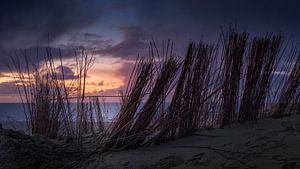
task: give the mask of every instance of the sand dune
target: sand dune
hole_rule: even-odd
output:
[[[86,138],[82,148],[75,147],[66,140],[48,140],[40,136],[36,136],[30,137],[26,135],[8,130],[0,130],[0,168],[62,168],[115,169],[125,168],[128,169],[150,169],[154,168],[161,169],[175,168],[173,169],[196,168],[206,169],[215,168],[228,168],[279,169],[291,169],[300,168],[300,115],[294,115],[280,119],[265,119],[254,122],[236,125],[228,126],[222,129],[200,130],[187,137],[163,144],[159,145],[154,145],[133,150],[110,152],[89,156],[97,144],[96,139],[91,136]]]
[[[300,168],[300,116],[297,115],[276,120],[272,119],[266,119],[255,122],[251,122],[241,125],[237,125],[220,129],[215,129],[198,131],[190,136],[170,143],[127,151],[108,153],[104,155],[95,157],[89,162],[82,163],[82,168],[165,168],[163,169],[172,168],[176,169],[191,168],[199,168],[203,169],[218,168],[246,168],[285,169]]]

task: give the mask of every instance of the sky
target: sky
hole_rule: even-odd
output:
[[[72,67],[72,61],[74,61],[74,49],[83,48],[87,51],[94,51],[96,59],[87,79],[87,93],[93,95],[115,95],[126,86],[126,82],[138,54],[147,58],[147,51],[149,43],[153,38],[158,44],[163,40],[171,39],[174,43],[174,52],[182,57],[188,44],[191,40],[198,41],[202,40],[212,43],[217,41],[221,29],[231,24],[235,25],[241,30],[245,30],[254,35],[262,35],[268,32],[283,32],[286,38],[296,43],[300,41],[300,24],[299,20],[300,14],[300,2],[296,0],[225,0],[123,0],[6,0],[2,0],[0,8],[0,102],[18,102],[18,94],[15,83],[7,66],[10,61],[10,57],[18,54],[22,50],[26,50],[31,63],[36,63],[35,55],[38,48],[41,56],[48,46],[54,49],[54,54],[57,49],[62,49],[64,61],[64,68],[70,76],[75,76]],[[54,57],[58,56],[57,51]]]

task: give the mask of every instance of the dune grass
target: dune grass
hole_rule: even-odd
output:
[[[279,118],[300,111],[300,55],[287,56],[292,63],[285,69],[287,78],[278,79],[278,64],[284,61],[282,45],[284,42],[281,34],[276,35],[268,34],[258,37],[252,37],[246,32],[240,32],[234,29],[221,34],[221,49],[218,44],[208,44],[202,41],[198,43],[192,42],[188,45],[186,54],[183,58],[173,54],[173,44],[169,41],[163,44],[160,51],[154,42],[150,42],[149,57],[138,57],[129,79],[126,90],[120,95],[121,101],[121,109],[109,128],[105,128],[103,122],[103,116],[100,104],[99,97],[86,97],[86,80],[88,76],[88,70],[93,66],[94,56],[88,56],[86,51],[82,50],[79,55],[75,55],[76,61],[75,67],[76,77],[71,82],[65,78],[64,73],[62,56],[59,65],[54,61],[50,49],[46,50],[47,56],[37,65],[30,65],[25,51],[23,54],[24,62],[12,57],[12,64],[11,69],[17,83],[21,84],[19,90],[21,98],[24,104],[26,119],[31,134],[39,134],[54,138],[61,135],[73,138],[79,142],[84,134],[95,134],[100,137],[98,151],[116,150],[137,147],[147,144],[160,143],[184,136],[200,128],[223,127],[237,122],[241,123],[267,117]],[[75,99],[77,107],[74,111],[70,105],[71,99]],[[172,98],[170,104],[165,108],[167,95]],[[274,89],[281,89],[273,93]]]

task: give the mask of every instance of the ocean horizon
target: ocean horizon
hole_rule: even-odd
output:
[[[23,103],[0,103],[0,122],[22,122],[26,121],[25,114],[24,110]],[[121,104],[118,102],[111,102],[107,103],[100,103],[101,108],[104,122],[111,122],[115,117],[119,111],[120,109]],[[72,109],[75,109],[76,105],[76,103],[71,103]],[[75,112],[75,111],[76,110],[72,111]]]

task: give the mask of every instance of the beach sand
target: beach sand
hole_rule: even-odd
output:
[[[84,145],[81,149],[74,147],[65,140],[49,140],[39,136],[30,137],[26,135],[8,130],[0,130],[0,168],[51,168],[114,169],[173,169],[191,169],[195,168],[208,169],[232,169],[236,168],[259,169],[293,169],[300,168],[300,115],[293,115],[293,116],[277,119],[264,119],[257,121],[228,126],[222,129],[213,129],[199,130],[186,137],[160,145],[153,145],[136,149],[116,152],[98,153],[89,156],[93,149],[97,144],[97,139],[91,136],[85,139]]]

